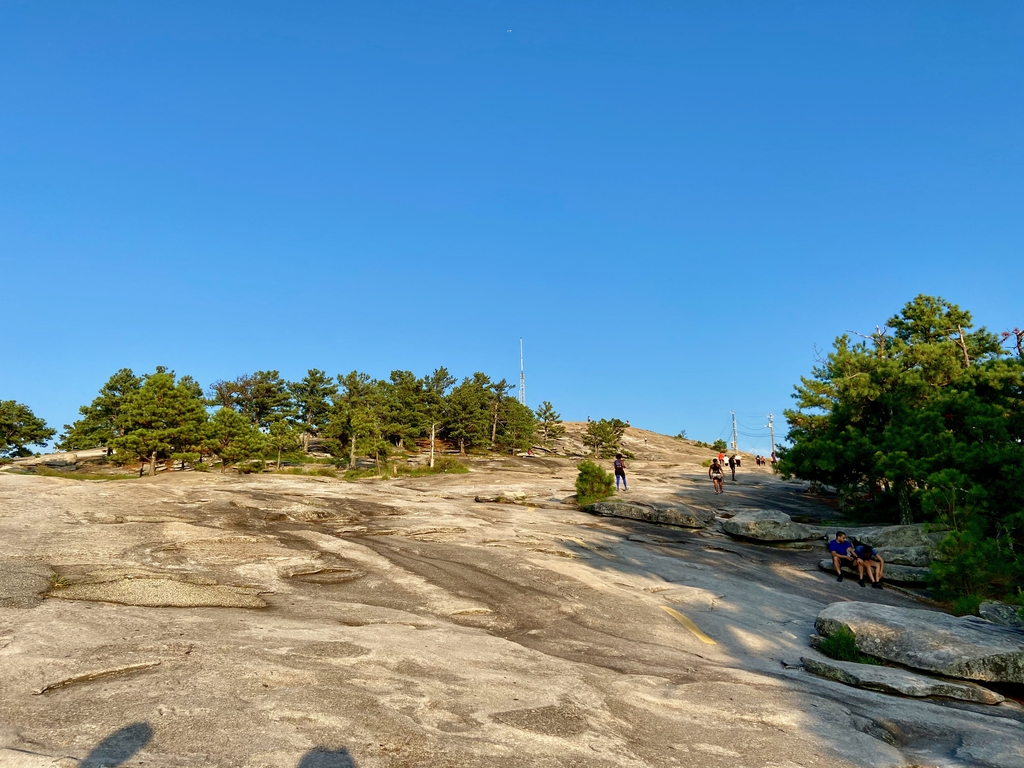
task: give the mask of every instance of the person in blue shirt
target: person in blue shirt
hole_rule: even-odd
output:
[[[842,531],[837,531],[835,539],[830,542],[828,546],[837,575],[837,581],[842,582],[844,578],[841,567],[844,563],[854,567],[859,561],[853,545],[847,538],[846,534]]]

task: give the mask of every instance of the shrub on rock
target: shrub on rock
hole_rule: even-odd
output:
[[[593,462],[585,460],[578,465],[579,473],[575,483],[578,505],[584,507],[611,496],[614,491],[614,477]]]

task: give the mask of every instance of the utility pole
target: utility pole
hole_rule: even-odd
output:
[[[773,423],[773,414],[769,412],[768,417],[768,427],[770,431],[771,437],[771,458],[774,464],[775,456],[775,437]]]
[[[738,452],[737,437],[737,429],[735,415],[735,411],[733,410],[731,411],[732,421],[732,433],[733,437],[732,442],[732,449],[734,453]]]
[[[520,365],[521,369],[520,374],[518,398],[520,404],[526,406],[525,377],[523,359],[523,340],[521,336],[520,341]]]

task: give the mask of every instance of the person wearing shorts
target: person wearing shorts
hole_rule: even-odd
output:
[[[828,548],[831,555],[834,567],[837,574],[837,581],[842,582],[844,577],[841,569],[842,565],[847,564],[852,567],[856,567],[859,560],[852,543],[848,540],[846,534],[842,531],[837,531],[835,539],[829,543]]]
[[[708,472],[710,480],[712,479],[714,488],[716,494],[724,493],[723,482],[724,478],[724,474],[722,466],[717,458],[713,459]]]

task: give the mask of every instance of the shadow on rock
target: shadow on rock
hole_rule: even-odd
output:
[[[356,768],[356,764],[347,749],[332,750],[317,748],[306,753],[298,764],[297,768]]]
[[[152,727],[147,722],[137,722],[126,726],[109,735],[98,744],[80,764],[79,768],[111,768],[122,765],[132,757],[152,739],[153,733]]]

